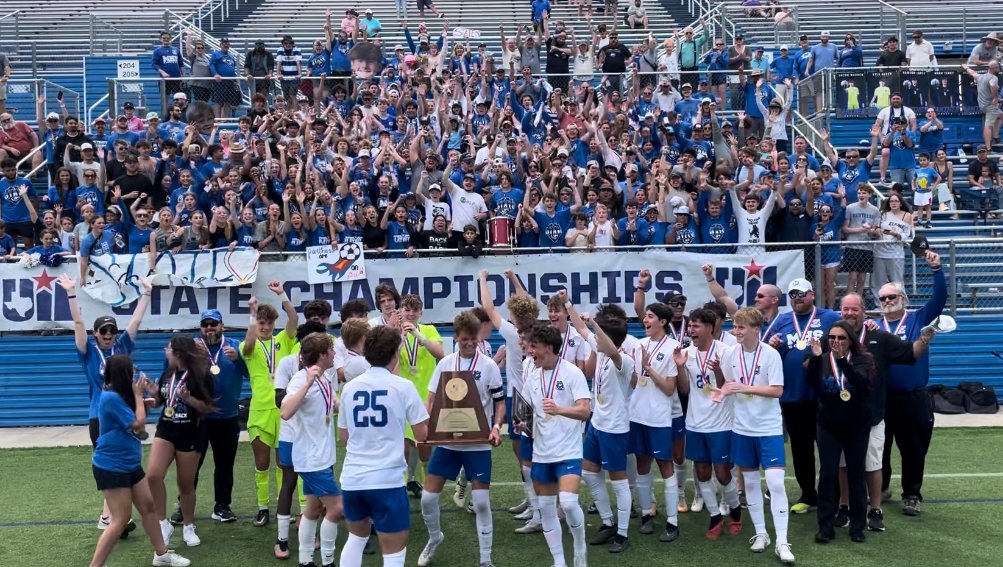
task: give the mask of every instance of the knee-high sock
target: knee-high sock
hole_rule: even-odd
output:
[[[523,465],[522,468],[522,473],[526,495],[526,497],[532,511],[534,521],[541,521],[541,519],[538,499],[531,478],[531,467]]]
[[[490,501],[489,490],[485,489],[472,490],[472,503],[476,514],[475,521],[477,529],[480,553],[480,563],[491,562],[493,535],[493,520],[490,505]]]
[[[604,476],[602,472],[583,471],[582,475],[591,492],[598,513],[604,525],[613,525],[613,518],[609,494],[606,488],[604,480]]]
[[[538,499],[544,536],[553,558],[554,567],[566,567],[562,542],[562,531],[560,523],[557,516],[557,496],[539,496]]]
[[[269,477],[268,470],[261,470],[255,469],[255,479],[257,502],[259,509],[267,509],[269,505]]]
[[[299,505],[299,509],[301,513],[306,509],[306,498],[303,492],[303,484],[302,480],[298,480],[297,485],[297,492]]]
[[[724,499],[730,509],[734,509],[740,507],[740,501],[736,481],[734,477],[732,477],[731,481],[722,487]]]
[[[298,551],[300,564],[312,563],[315,548],[317,519],[311,520],[304,516],[301,518],[298,533],[298,539],[299,547]]]
[[[572,534],[574,551],[576,557],[582,556],[586,554],[585,526],[585,519],[584,514],[579,502],[578,494],[569,492],[561,492],[559,496],[561,506],[565,515],[565,519]]]
[[[399,552],[392,554],[383,554],[383,567],[404,567],[406,556],[406,547]]]
[[[786,494],[784,481],[785,473],[784,469],[774,468],[765,470],[765,475],[767,486],[770,491],[771,499],[771,512],[776,532],[776,543],[781,544],[788,543],[787,533],[788,529],[788,499]]]
[[[764,506],[764,501],[759,470],[752,471],[743,471],[742,474],[745,481],[745,491],[748,511],[756,532],[756,534],[767,534],[765,521]]]
[[[420,460],[417,448],[411,448],[408,453],[407,462],[407,472],[405,480],[407,482],[417,479],[417,470]]]
[[[429,539],[437,541],[442,538],[440,519],[439,493],[433,493],[423,490],[421,498],[421,507],[422,515],[428,531]]]
[[[349,533],[348,537],[340,557],[340,563],[341,567],[361,567],[364,548],[369,538],[361,537]]]
[[[697,488],[704,501],[705,509],[711,517],[720,514],[716,491],[713,481],[709,480],[705,481],[701,481],[694,479],[697,484]]]
[[[685,458],[679,463],[674,463],[674,469],[677,482],[678,493],[681,495],[685,495],[685,486],[688,473],[687,462]],[[695,492],[696,494],[696,487]]]
[[[288,541],[289,533],[289,528],[291,521],[290,515],[278,515],[277,520],[278,532],[277,537],[279,540]]]
[[[637,474],[637,467],[636,456],[632,453],[627,455],[627,476],[628,484],[631,490],[634,490],[636,486]]]
[[[628,480],[624,479],[622,480],[615,480],[611,481],[616,499],[617,517],[617,530],[619,535],[627,538],[631,508],[631,493]]]
[[[677,484],[676,477],[677,473],[675,472],[669,478],[665,479],[663,487],[665,501],[667,521],[678,527],[678,504],[680,495]]]
[[[338,532],[338,524],[329,520],[325,516],[320,525],[321,559],[321,565],[330,565],[334,563],[336,543]]]
[[[642,514],[648,514],[653,499],[652,492],[652,474],[650,471],[646,474],[638,474],[637,479],[638,502],[642,509]]]

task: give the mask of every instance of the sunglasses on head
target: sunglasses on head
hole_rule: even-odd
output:
[[[788,293],[789,298],[803,298],[807,296],[808,292],[806,292],[798,290],[793,290]]]
[[[843,335],[829,334],[827,338],[831,341],[840,341],[840,342],[849,340],[849,336]]]
[[[879,297],[880,302],[884,303],[887,302],[893,301],[899,297],[899,295],[897,294],[892,294],[888,295],[883,295]]]

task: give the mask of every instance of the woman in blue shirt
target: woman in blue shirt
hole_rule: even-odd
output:
[[[362,226],[359,222],[356,214],[354,210],[350,209],[344,212],[344,224],[340,223],[336,220],[332,218],[332,223],[337,234],[339,243],[356,242],[354,243],[363,244],[363,239],[364,231]]]
[[[825,307],[831,309],[835,303],[835,282],[836,274],[842,258],[842,252],[839,244],[826,244],[830,242],[836,242],[840,240],[840,228],[842,224],[842,211],[838,216],[834,215],[833,206],[826,204],[820,207],[817,219],[811,226],[812,241],[822,242],[821,250],[822,278],[822,288]]]
[[[108,358],[104,374],[104,391],[100,393],[98,417],[100,435],[92,458],[92,470],[98,490],[102,492],[111,512],[111,521],[98,541],[91,565],[104,565],[114,548],[128,522],[133,504],[140,513],[144,529],[149,536],[155,552],[153,565],[188,566],[191,562],[167,549],[156,517],[153,497],[142,467],[142,450],[138,433],[145,431],[146,409],[144,403],[145,392],[153,390],[154,386],[145,378],[134,381],[134,365],[128,355],[115,355]]]
[[[42,199],[41,210],[53,209],[57,204],[62,206],[63,210],[73,210],[76,203],[76,193],[77,179],[68,168],[62,167],[57,170],[54,185],[50,186],[47,193]]]
[[[84,172],[84,184],[80,186],[76,187],[74,201],[65,209],[74,211],[76,220],[82,220],[81,210],[83,206],[89,204],[93,206],[96,214],[103,215],[105,210],[104,193],[97,185],[97,173],[91,169]]]
[[[41,245],[33,247],[24,251],[22,255],[28,255],[39,254],[39,258],[40,262],[46,265],[53,265],[52,261],[48,259],[54,256],[65,256],[73,254],[57,244],[59,240],[59,233],[55,230],[47,229],[42,231],[40,235]]]
[[[403,197],[398,197],[396,203],[386,211],[379,227],[387,232],[387,249],[391,251],[389,257],[394,258],[411,257],[415,251],[412,242],[412,235],[407,222],[408,215],[406,206],[403,205]],[[390,220],[391,214],[394,216],[394,220]]]
[[[307,215],[304,219],[306,223],[308,231],[308,246],[324,246],[332,244],[331,229],[328,215],[324,208],[317,207],[313,210],[311,215]]]
[[[249,207],[242,208],[238,223],[236,225],[236,241],[238,246],[249,247],[255,247],[257,242],[256,231],[257,227],[254,210]]]
[[[289,215],[289,228],[286,233],[286,239],[285,252],[305,252],[308,239],[308,235],[304,223],[302,214],[294,212]]]
[[[115,238],[113,233],[105,229],[106,222],[103,216],[96,215],[90,219],[90,231],[81,241],[79,252],[80,281],[85,282],[89,267],[91,257],[103,256],[112,253]]]

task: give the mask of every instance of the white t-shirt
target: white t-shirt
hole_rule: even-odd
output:
[[[424,200],[424,215],[425,219],[423,225],[423,229],[427,231],[433,231],[433,225],[434,217],[440,215],[444,216],[448,224],[451,219],[451,210],[449,204],[443,201],[435,201],[426,197]]]
[[[670,427],[673,415],[673,398],[678,398],[678,391],[672,396],[665,395],[654,383],[643,369],[639,369],[635,390],[630,399],[630,421],[653,427]],[[647,337],[640,340],[638,348],[649,353],[650,364],[661,377],[665,378],[677,376],[677,370],[673,357],[673,351],[680,344],[666,334],[661,340],[654,343]]]
[[[741,366],[744,362],[746,371],[753,374],[751,384],[757,386],[783,386],[784,380],[781,357],[777,351],[765,343],[760,343],[759,347],[760,351],[758,364],[754,363],[755,353],[747,353],[740,344],[725,349],[721,358],[721,366],[727,381],[742,381],[743,371]],[[783,424],[779,399],[745,394],[734,394],[734,399],[732,432],[753,437],[774,436],[783,434]]]
[[[386,321],[382,313],[378,313],[376,316],[369,318],[368,322],[370,329],[381,326],[386,326]]]
[[[293,466],[296,472],[310,472],[328,469],[336,463],[336,447],[331,422],[337,397],[338,384],[333,372],[325,372],[310,386],[302,403],[296,412],[288,421],[294,423],[294,433],[292,453]],[[307,372],[304,368],[293,375],[287,387],[287,394],[282,405],[289,402],[291,396],[307,385]]]
[[[346,383],[356,378],[369,370],[371,366],[365,358],[365,357],[354,352],[346,350],[346,356],[343,368],[344,379]]]
[[[496,363],[489,357],[478,352],[474,359],[461,358],[458,352],[447,355],[441,359],[436,366],[428,387],[430,398],[438,391],[441,373],[445,371],[463,371],[470,370],[474,372],[474,380],[484,413],[489,427],[494,424],[494,409],[495,399],[503,400],[503,384],[500,371]],[[459,445],[444,447],[450,450],[461,451],[480,451],[492,449],[488,443],[478,445]]]
[[[582,436],[584,432],[584,421],[561,416],[549,416],[544,413],[542,399],[551,398],[556,405],[564,407],[574,406],[578,400],[591,400],[591,395],[584,375],[578,367],[560,358],[554,370],[536,369],[526,377],[522,389],[522,395],[534,408],[533,433],[533,463],[552,463],[582,458],[583,454]]]
[[[487,208],[484,199],[481,195],[472,191],[468,192],[452,183],[447,179],[443,177],[442,184],[449,188],[452,201],[453,227],[453,231],[462,231],[465,226],[469,225],[473,225],[479,229],[479,224],[474,216],[479,213],[487,213]]]
[[[734,207],[734,215],[737,222],[738,246],[737,253],[741,255],[757,255],[765,252],[765,248],[761,245],[765,240],[767,223],[772,213],[776,200],[776,192],[772,190],[763,207],[754,213],[748,213],[738,198],[736,189],[732,188],[730,192]],[[745,244],[755,245],[750,246]]]
[[[567,332],[562,335],[562,346],[560,352],[561,357],[565,360],[574,364],[584,364],[588,359],[592,351],[591,347],[575,328],[569,325]]]
[[[730,332],[722,332],[720,338],[717,340],[723,343],[727,346],[732,346],[738,344],[737,338]]]
[[[891,126],[891,119],[895,117],[901,116],[906,119],[907,124],[912,124],[916,118],[916,114],[911,108],[903,106],[897,109],[889,106],[879,111],[878,115],[878,119],[882,121],[882,136],[887,136],[888,133]]]
[[[342,340],[335,340],[334,349],[334,367],[337,369],[343,369],[347,361],[347,348]]]
[[[716,377],[707,366],[710,360],[720,357],[727,347],[723,342],[714,340],[707,351],[699,351],[695,344],[683,349],[687,356],[686,368],[690,391],[688,409],[686,413],[686,430],[702,433],[709,433],[731,430],[733,417],[733,396],[724,397],[720,403],[711,400],[711,391],[717,388]]]
[[[638,374],[642,366],[642,361],[640,345],[640,341],[635,337],[628,334],[621,345],[619,351],[631,357],[634,364],[634,375]],[[633,388],[628,388],[626,395],[627,395],[628,401],[633,391]],[[628,406],[628,417],[629,415],[629,404]]]
[[[505,341],[506,353],[507,396],[511,397],[516,390],[521,391],[523,383],[523,352],[519,344],[518,329],[510,322],[504,319],[501,326],[498,330]]]
[[[619,369],[607,355],[596,352],[596,376],[593,382],[594,392],[594,403],[591,421],[594,428],[600,431],[620,434],[629,432],[629,415],[628,406],[629,402],[630,382],[634,372],[634,361],[631,354],[621,352],[621,365]]]
[[[415,425],[427,421],[429,416],[413,383],[391,373],[385,368],[376,366],[345,385],[342,392],[338,427],[347,430],[348,440],[341,478],[343,490],[371,490],[403,487],[406,468],[404,453],[405,424]]]
[[[918,45],[914,42],[910,43],[907,48],[905,54],[909,62],[909,67],[931,67],[934,56],[934,48],[931,42],[924,39]]]
[[[299,355],[291,355],[281,359],[276,367],[274,381],[274,386],[276,390],[285,389],[288,396],[288,386],[292,378],[299,370]],[[293,420],[280,420],[279,429],[279,442],[293,442],[295,438],[296,434],[295,428],[297,423]]]
[[[595,247],[613,247],[613,235],[612,222],[607,219],[607,221],[597,225],[594,221],[589,223],[588,228],[590,232],[595,228]]]

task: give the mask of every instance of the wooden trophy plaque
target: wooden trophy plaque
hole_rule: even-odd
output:
[[[432,402],[426,444],[487,444],[491,429],[486,418],[472,371],[444,371],[440,376],[438,389],[435,393]]]
[[[514,423],[518,424],[528,435],[532,435],[533,431],[533,425],[535,409],[531,403],[522,396],[520,392],[516,390],[513,395],[512,419]]]

